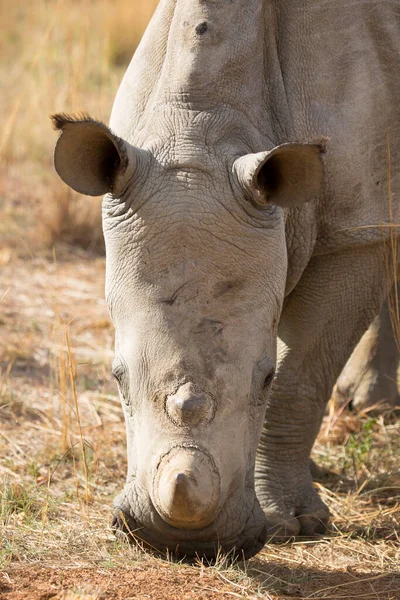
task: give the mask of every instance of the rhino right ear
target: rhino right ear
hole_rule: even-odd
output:
[[[54,152],[54,165],[57,172],[63,181],[72,188],[80,193],[92,196],[98,196],[115,190],[117,178],[126,174],[128,167],[135,170],[139,151],[120,138],[112,133],[107,126],[85,115],[74,117],[64,114],[56,114],[51,117],[54,127],[61,132],[56,144]]]

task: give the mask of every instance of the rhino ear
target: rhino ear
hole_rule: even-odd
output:
[[[234,166],[238,178],[255,204],[262,207],[270,203],[278,205],[284,208],[300,205],[319,195],[323,179],[323,168],[321,158],[322,144],[308,144],[286,143],[276,147],[269,151],[246,155],[236,160]]]
[[[124,175],[129,167],[135,169],[137,154],[142,151],[137,150],[120,138],[112,133],[107,126],[84,115],[75,118],[65,114],[56,114],[51,117],[54,127],[61,132],[55,147],[54,156],[54,165],[57,172],[63,181],[73,189],[83,194],[97,196],[114,191],[117,178]]]

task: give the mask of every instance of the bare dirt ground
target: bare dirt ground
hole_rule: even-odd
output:
[[[110,526],[112,497],[123,484],[126,466],[124,422],[114,384],[109,374],[112,357],[113,334],[103,296],[104,259],[91,257],[81,251],[64,250],[53,256],[18,259],[9,248],[0,252],[0,428],[0,597],[8,600],[56,598],[66,600],[149,598],[156,600],[204,598],[327,599],[359,599],[398,600],[400,596],[400,435],[400,423],[395,415],[355,417],[347,413],[327,415],[313,458],[329,472],[321,472],[317,486],[332,511],[331,533],[317,540],[299,540],[284,545],[268,544],[258,556],[245,563],[230,564],[223,556],[214,566],[178,563],[171,557],[155,557],[114,538]]]

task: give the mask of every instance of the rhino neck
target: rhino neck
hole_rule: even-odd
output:
[[[116,132],[139,145],[155,130],[160,131],[160,120],[164,119],[166,105],[173,109],[201,112],[214,111],[222,106],[238,114],[245,114],[256,129],[263,128],[263,89],[264,83],[263,70],[265,35],[266,3],[258,0],[169,0],[162,0],[128,70],[116,99],[110,124]],[[129,126],[126,122],[127,113],[131,115]]]

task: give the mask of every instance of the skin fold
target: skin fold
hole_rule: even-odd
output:
[[[387,290],[387,261],[391,254],[389,220],[398,218],[392,200],[399,191],[400,127],[398,108],[400,73],[397,64],[400,42],[400,7],[398,1],[310,0],[162,0],[126,73],[116,97],[109,128],[87,116],[55,115],[54,124],[61,132],[55,151],[55,167],[65,183],[85,194],[104,195],[103,222],[107,255],[106,296],[116,333],[114,374],[118,382],[127,428],[128,473],[125,488],[115,501],[114,526],[140,538],[153,547],[211,558],[221,549],[249,557],[261,549],[266,539],[323,532],[330,513],[313,488],[308,459],[333,385],[357,342],[378,312]]]

